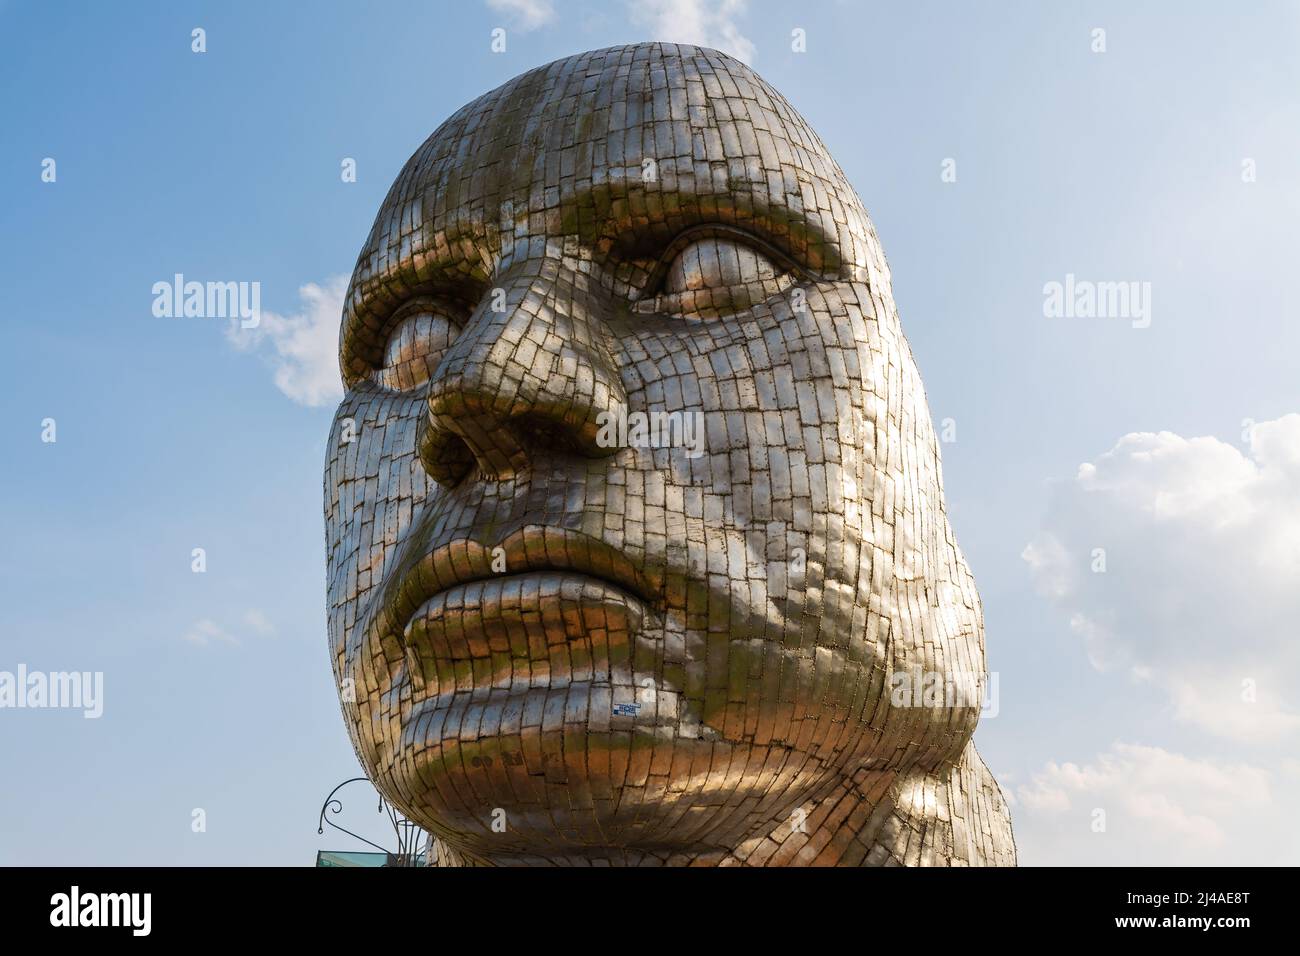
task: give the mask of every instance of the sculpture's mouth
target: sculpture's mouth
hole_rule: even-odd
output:
[[[443,667],[470,663],[472,686],[556,688],[579,680],[579,672],[568,666],[562,674],[552,671],[551,653],[558,644],[585,648],[583,653],[601,673],[609,673],[611,656],[623,656],[629,641],[642,632],[646,603],[626,590],[603,579],[564,571],[542,570],[471,582],[440,592],[421,605],[402,635],[412,679],[419,688]]]
[[[410,563],[387,590],[383,604],[388,629],[408,639],[442,620],[469,638],[494,621],[507,622],[515,615],[523,627],[525,615],[545,614],[549,610],[634,601],[652,609],[662,603],[662,579],[633,563],[621,550],[600,539],[576,530],[533,524],[520,528],[495,544],[463,537],[451,539],[428,550],[423,557]]]

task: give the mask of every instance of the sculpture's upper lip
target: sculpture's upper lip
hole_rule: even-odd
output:
[[[616,546],[581,531],[529,523],[496,542],[485,542],[467,537],[452,538],[425,551],[418,559],[404,561],[382,593],[382,615],[388,632],[401,634],[421,607],[432,598],[457,585],[531,572],[548,571],[579,573],[610,583],[651,605],[657,604],[663,583],[659,576],[641,567]]]

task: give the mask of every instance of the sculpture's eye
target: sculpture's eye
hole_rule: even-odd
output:
[[[711,236],[691,242],[675,254],[667,266],[658,295],[634,304],[636,310],[695,317],[724,315],[745,310],[789,288],[796,281],[790,270],[777,265],[771,256],[745,241],[725,236]]]
[[[447,312],[431,302],[421,300],[404,306],[395,317],[391,324],[382,358],[372,377],[380,386],[399,391],[412,389],[426,382],[460,331],[459,325],[448,317]]]

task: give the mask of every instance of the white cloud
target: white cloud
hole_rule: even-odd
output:
[[[218,643],[233,645],[241,645],[241,640],[221,625],[209,618],[203,618],[190,627],[183,636],[184,640],[197,646],[207,646]],[[275,635],[275,629],[261,609],[249,608],[242,617],[243,629],[258,637],[269,637]]]
[[[211,619],[205,618],[196,622],[184,635],[184,640],[199,646],[206,646],[215,642],[231,644],[238,644],[239,642],[236,638]]]
[[[1184,438],[1172,433],[1132,433],[1056,489],[1041,533],[1022,553],[1040,590],[1062,608],[1098,670],[1121,669],[1165,694],[1175,717],[1220,736],[1257,743],[1281,740],[1300,731],[1297,688],[1300,683],[1300,446],[1300,415],[1292,414],[1247,430],[1248,453],[1212,437]],[[1094,572],[1101,559],[1097,549],[1104,550],[1105,572]]]
[[[246,627],[258,636],[267,637],[275,635],[275,628],[263,612],[258,609],[248,609],[243,618],[243,622]]]
[[[337,356],[339,327],[348,281],[346,277],[334,276],[323,285],[307,284],[298,289],[302,305],[298,313],[286,316],[262,309],[260,323],[254,328],[241,328],[238,321],[232,321],[226,331],[227,338],[241,351],[260,351],[272,366],[275,385],[288,397],[297,403],[309,406],[323,406],[338,402],[344,396]]]
[[[551,0],[487,0],[488,7],[495,12],[505,15],[509,20],[511,26],[522,32],[527,32],[549,23],[554,19],[555,11]]]
[[[756,51],[754,43],[742,33],[736,20],[746,13],[747,0],[628,0],[626,5],[631,23],[650,31],[653,40],[702,46],[720,50],[745,63],[753,62]]]
[[[1294,858],[1297,831],[1291,819],[1296,793],[1294,774],[1282,774],[1279,780],[1266,769],[1244,763],[1192,758],[1157,747],[1120,742],[1085,765],[1049,763],[1026,784],[1015,788],[1015,832],[1023,864],[1146,865],[1211,865],[1280,863]]]

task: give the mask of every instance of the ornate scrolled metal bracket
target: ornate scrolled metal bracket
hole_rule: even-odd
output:
[[[338,824],[331,818],[341,813],[343,809],[342,801],[335,797],[339,791],[350,784],[363,781],[369,783],[369,779],[363,776],[346,779],[332,790],[321,807],[318,824],[318,834],[323,834],[327,825],[385,854],[388,859],[386,866],[411,867],[427,865],[427,857],[432,845],[432,840],[429,834],[397,811],[382,795],[378,795],[378,812],[386,814],[393,828],[397,844],[396,851],[390,850]]]

